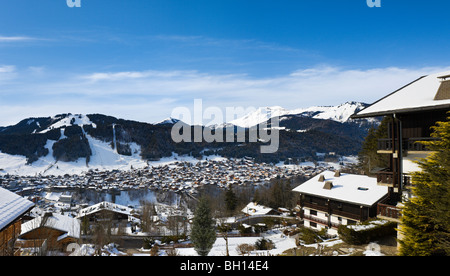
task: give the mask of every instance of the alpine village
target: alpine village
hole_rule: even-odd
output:
[[[279,162],[268,162],[247,152],[242,156],[226,156],[216,149],[203,148],[198,156],[177,154],[167,157],[146,159],[145,166],[127,163],[125,168],[103,170],[86,166],[94,157],[96,150],[91,147],[90,160],[82,161],[85,171],[72,173],[62,169],[65,163],[77,161],[68,155],[51,164],[43,171],[22,175],[2,164],[0,170],[0,255],[7,256],[90,256],[94,255],[145,256],[193,256],[197,255],[240,256],[286,256],[441,255],[448,255],[450,251],[449,205],[450,163],[450,71],[421,77],[369,105],[354,110],[349,120],[355,122],[371,120],[375,122],[367,130],[355,155],[335,152],[316,153],[309,156],[286,158]],[[69,136],[70,128],[81,126],[83,139],[78,141],[82,148],[83,140],[92,145],[92,135],[88,140],[85,130],[96,126],[75,122],[85,116],[66,115],[52,118],[53,126],[42,126],[38,131],[56,129],[61,136],[57,140]],[[135,145],[121,134],[105,143],[116,155],[121,149],[124,158],[136,155]],[[11,128],[0,128],[0,140],[25,132],[25,128],[20,128],[15,132]],[[45,152],[34,158],[28,158],[27,167],[32,167],[49,154]],[[27,120],[28,125],[39,125],[39,121]],[[60,128],[64,119],[70,119],[64,128]],[[172,126],[174,122],[165,122],[159,126]],[[64,172],[58,175],[54,173],[57,167]],[[27,134],[30,145],[34,134]],[[213,230],[200,232],[199,227]],[[53,145],[53,157],[58,148]],[[7,150],[2,147],[2,154],[7,155]],[[9,160],[19,155],[8,155]],[[210,155],[202,154],[209,149]]]

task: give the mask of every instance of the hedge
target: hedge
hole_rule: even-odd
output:
[[[345,242],[349,244],[356,245],[366,244],[377,240],[383,237],[396,234],[397,223],[393,222],[376,220],[356,225],[340,225],[338,229],[338,233],[341,239]]]

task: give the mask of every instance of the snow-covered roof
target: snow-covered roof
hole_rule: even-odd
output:
[[[44,226],[50,228],[59,230],[65,232],[65,233],[57,239],[59,240],[66,237],[80,238],[80,223],[78,219],[56,213],[52,213],[44,222],[46,224],[42,225],[42,221],[44,218],[44,216],[41,216],[22,224],[21,229],[21,236],[42,226]]]
[[[450,109],[450,99],[434,100],[441,84],[442,78],[439,77],[450,75],[450,71],[448,71],[424,76],[405,86],[377,101],[366,108],[355,114],[352,118],[358,118],[380,116],[397,113],[408,112],[419,110],[426,110],[438,108]]]
[[[251,201],[248,205],[241,210],[244,213],[251,216],[256,215],[264,215],[268,213],[274,209],[252,202]]]
[[[9,224],[21,216],[28,211],[33,207],[34,207],[34,203],[14,193],[0,187],[0,231]]]
[[[129,208],[129,207],[113,203],[104,201],[80,210],[78,217],[78,218],[95,213],[102,210],[108,210],[113,212],[120,213],[126,215],[131,215],[131,211],[134,209]]]
[[[335,200],[345,202],[366,206],[371,206],[378,201],[388,193],[388,187],[377,185],[377,179],[367,176],[342,173],[339,177],[335,177],[335,172],[330,171],[326,171],[318,175],[317,175],[304,183],[293,189],[294,192],[297,192]],[[324,188],[326,181],[331,181],[332,183],[331,189]],[[322,174],[324,177],[324,181],[320,183],[319,179]]]

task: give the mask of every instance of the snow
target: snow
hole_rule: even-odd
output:
[[[247,128],[263,123],[273,117],[278,117],[288,115],[297,115],[308,116],[317,119],[328,119],[343,123],[348,121],[355,112],[363,108],[363,104],[355,102],[349,102],[335,106],[315,106],[313,107],[290,110],[285,109],[279,106],[267,107],[262,107],[248,114],[241,118],[228,122],[228,124],[232,124],[240,127]]]
[[[271,107],[261,107],[254,111],[248,114],[241,118],[227,122],[233,125],[245,128],[249,128],[267,121],[268,120],[273,117],[278,117],[290,114],[290,111],[283,108],[279,106],[275,106]]]
[[[80,174],[91,169],[108,170],[118,169],[121,170],[129,170],[133,165],[133,168],[143,168],[147,166],[147,162],[140,157],[141,150],[140,146],[135,143],[129,143],[131,149],[132,155],[128,156],[121,155],[117,153],[116,149],[112,149],[109,143],[98,140],[89,135],[85,135],[88,141],[92,152],[88,166],[86,166],[86,158],[81,158],[76,161],[70,162],[56,162],[53,156],[53,146],[56,141],[48,140],[45,147],[50,151],[46,156],[40,158],[31,165],[27,165],[26,157],[6,154],[0,152],[0,174],[11,174],[25,176],[31,176],[39,174],[44,175]],[[64,139],[63,135],[60,139]]]
[[[367,224],[362,224],[348,225],[347,228],[352,229],[355,231],[361,231],[368,230],[374,228],[378,225],[382,225],[387,223],[390,221],[384,220],[376,220],[371,222]]]
[[[371,243],[367,246],[365,251],[362,253],[366,256],[384,256],[384,254],[382,254],[380,250],[380,246],[376,243],[372,242],[374,243]]]
[[[49,175],[80,174],[91,169],[106,170],[121,170],[125,171],[130,170],[131,166],[136,169],[141,169],[149,166],[153,167],[173,164],[178,161],[185,161],[195,164],[201,160],[190,156],[181,156],[175,153],[168,157],[164,157],[157,161],[147,161],[142,159],[141,154],[141,147],[135,143],[128,143],[131,149],[132,156],[127,156],[118,154],[116,148],[112,149],[110,143],[101,141],[92,137],[88,134],[85,134],[90,146],[92,153],[87,167],[86,164],[86,158],[81,158],[72,162],[56,162],[53,156],[53,146],[56,141],[48,140],[45,147],[50,152],[45,156],[40,158],[31,165],[27,165],[27,160],[25,156],[11,155],[0,152],[0,175],[9,174],[24,176],[32,176],[40,174],[44,176]],[[227,158],[215,155],[204,156],[202,160],[222,161]],[[61,136],[61,140],[66,136]]]
[[[91,244],[82,244],[81,246],[77,246],[74,251],[70,256],[92,256],[96,255],[97,251],[95,248],[95,245]],[[111,244],[104,245],[101,249],[101,255],[104,256],[121,256],[126,255],[125,253],[121,252],[117,249],[117,245],[113,243],[109,243]]]
[[[268,213],[274,209],[255,203],[256,202],[250,202],[247,206],[242,209],[241,212],[251,216],[260,215],[264,215]]]
[[[132,209],[125,206],[109,202],[104,201],[80,210],[78,218],[81,218],[88,215],[98,212],[102,210],[108,210],[112,211],[116,213],[120,213],[126,215],[131,215]]]
[[[275,248],[271,250],[255,250],[249,253],[252,256],[271,256],[280,254],[289,249],[296,247],[296,242],[294,237],[289,237],[282,234],[280,230],[275,230],[264,234],[264,238],[272,240],[275,244]],[[228,248],[230,256],[240,256],[236,249],[238,245],[243,244],[249,244],[254,245],[257,240],[262,238],[260,237],[228,237]],[[225,239],[218,236],[208,256],[226,256],[226,244]],[[181,256],[198,256],[197,252],[192,248],[177,248],[177,253]]]
[[[27,211],[34,206],[34,203],[14,193],[0,187],[0,231],[9,224],[15,220]]]
[[[269,239],[275,244],[275,248],[270,250],[253,250],[244,256],[277,256],[290,249],[297,248],[295,237],[291,237],[284,235],[280,228],[263,233],[261,237],[228,237],[228,246],[229,256],[242,256],[237,249],[238,245],[245,244],[254,245],[256,241],[262,238]],[[226,240],[222,237],[217,237],[208,256],[226,256]],[[95,245],[89,244],[84,244],[80,245],[76,245],[76,250],[70,256],[91,256],[96,255]],[[334,238],[335,239],[326,240],[322,242],[313,244],[301,244],[302,246],[316,249],[335,246],[343,243],[342,239]],[[104,246],[101,250],[101,256],[118,256],[127,254],[117,249],[118,245],[112,243]],[[381,246],[375,242],[368,244],[362,254],[366,256],[385,256],[381,251]],[[199,256],[193,247],[180,247],[175,249],[178,256]],[[141,248],[136,252],[132,256],[150,256],[150,249],[145,249]],[[347,253],[343,255],[335,251],[335,255],[346,256],[350,255],[356,252],[355,248],[343,246]],[[164,249],[160,249],[158,256],[168,256]],[[162,244],[158,241],[156,241],[158,245]]]
[[[170,124],[174,124],[180,121],[180,120],[170,117],[167,118],[159,122],[155,123],[155,125],[161,125]]]
[[[450,71],[447,71],[426,76],[403,88],[385,97],[363,110],[357,113],[358,116],[370,116],[379,113],[388,114],[401,111],[407,109],[412,109],[444,105],[450,105],[450,99],[444,100],[434,100],[435,95],[436,95],[441,83],[439,77],[446,75],[450,75]]]
[[[40,133],[45,133],[51,130],[51,129],[55,129],[63,127],[69,127],[67,126],[77,125],[81,127],[85,125],[91,125],[95,128],[96,128],[96,124],[91,121],[90,120],[86,115],[78,114],[74,114],[76,115],[69,115],[53,124],[46,129],[39,132]],[[57,117],[53,117],[53,119],[57,120],[59,118]],[[74,123],[72,125],[71,123],[72,119],[74,119]]]
[[[68,236],[76,238],[80,238],[80,220],[56,213],[53,213],[45,222],[45,226],[48,227],[66,232],[65,236]],[[42,224],[43,216],[40,216],[34,219],[21,224],[21,236],[41,226]]]
[[[335,199],[339,201],[343,201],[366,206],[371,206],[387,194],[389,188],[377,185],[377,179],[362,175],[357,175],[341,173],[341,177],[334,177],[335,172],[325,171],[293,189],[293,191],[328,198]],[[326,181],[332,181],[333,187],[330,189],[324,189],[323,187]],[[325,181],[323,182],[318,182],[320,175],[324,175]],[[363,190],[358,188],[363,188],[369,190]]]

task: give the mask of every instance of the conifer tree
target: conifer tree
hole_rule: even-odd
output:
[[[423,142],[432,152],[429,156],[418,163],[423,171],[412,174],[412,180],[414,197],[410,200],[406,202],[402,212],[402,229],[400,230],[404,236],[400,241],[400,255],[409,256],[450,255],[450,145],[450,116],[446,122],[439,122],[433,127],[434,131],[432,137],[440,138],[440,140]]]
[[[193,242],[195,251],[201,256],[207,256],[209,253],[216,239],[215,223],[211,215],[211,211],[209,203],[205,197],[201,197],[199,200],[198,205],[195,211],[194,216],[191,234],[191,241]]]
[[[234,212],[237,206],[237,199],[235,194],[233,190],[231,184],[226,191],[225,196],[225,201],[226,209],[230,215]]]
[[[366,175],[371,175],[371,170],[377,167],[388,167],[388,161],[387,155],[377,153],[378,147],[378,139],[388,138],[388,124],[391,119],[387,116],[383,118],[380,124],[377,128],[372,127],[369,131],[362,145],[362,149],[359,153],[359,167],[363,170]]]

